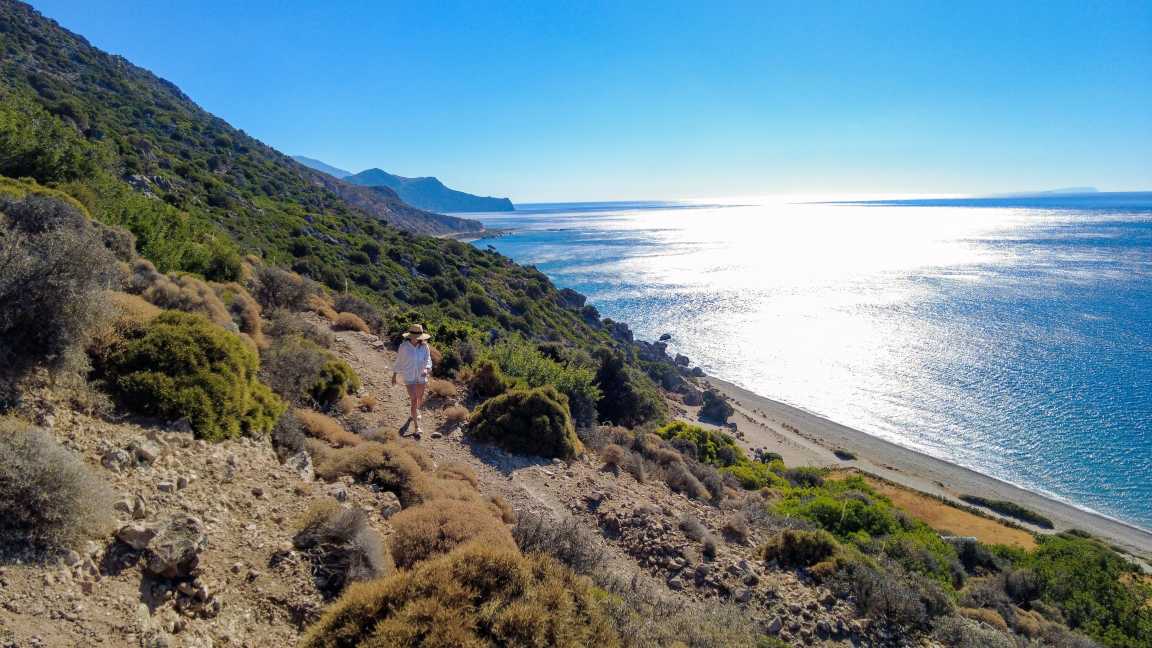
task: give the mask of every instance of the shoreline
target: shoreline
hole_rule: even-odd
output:
[[[998,479],[899,445],[801,409],[752,392],[722,379],[709,376],[702,379],[729,398],[736,412],[730,420],[735,421],[746,445],[778,452],[788,465],[813,465],[844,468],[852,467],[916,491],[942,497],[965,508],[975,508],[994,519],[1007,520],[1035,533],[1051,532],[960,501],[959,495],[971,495],[1011,501],[1049,517],[1058,531],[1074,528],[1092,533],[1146,561],[1152,560],[1152,533],[1124,522],[1033,492]],[[841,460],[832,452],[838,449],[850,451],[858,457],[854,460]]]

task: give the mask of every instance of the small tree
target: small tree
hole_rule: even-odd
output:
[[[584,450],[576,434],[568,409],[566,397],[550,386],[524,390],[513,390],[484,402],[474,412],[470,421],[470,433],[474,438],[495,443],[512,452],[550,457],[573,458]]]

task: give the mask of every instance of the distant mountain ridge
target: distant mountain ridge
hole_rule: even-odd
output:
[[[334,167],[316,159],[298,155],[291,155],[292,158],[303,165],[313,169],[333,176],[339,179],[342,179],[352,174],[351,172]]]
[[[373,168],[354,174],[316,159],[294,154],[293,159],[310,168],[356,185],[390,190],[406,203],[420,209],[437,212],[486,212],[515,211],[511,199],[470,194],[447,187],[437,177],[425,177],[409,178],[389,173],[378,168]]]

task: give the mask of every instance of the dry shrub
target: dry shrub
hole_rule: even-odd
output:
[[[973,621],[955,616],[939,619],[931,636],[942,645],[958,648],[1017,648],[1018,645],[1014,639],[1004,634]]]
[[[458,404],[453,404],[443,409],[443,415],[447,423],[452,424],[458,424],[463,422],[468,419],[470,413],[466,406]]]
[[[337,596],[349,582],[369,580],[383,576],[392,570],[392,564],[378,532],[368,526],[366,514],[359,508],[345,508],[334,500],[326,499],[314,503],[297,524],[297,531],[293,539],[294,546],[304,552],[311,559],[314,582],[326,598]]]
[[[49,432],[10,418],[0,418],[0,521],[0,555],[14,556],[19,553],[45,554],[78,546],[85,539],[101,536],[111,530],[111,501],[108,487],[92,472],[81,458],[56,442]]]
[[[117,291],[103,291],[103,300],[108,308],[108,317],[90,330],[92,334],[87,350],[96,360],[97,367],[108,354],[114,345],[130,333],[141,330],[153,319],[162,313],[162,309],[136,295]]]
[[[357,391],[361,385],[359,377],[347,362],[305,338],[297,335],[277,338],[262,355],[261,375],[267,384],[280,395],[294,404],[300,405],[316,403],[323,408],[336,403],[348,393]]]
[[[358,408],[363,412],[370,412],[374,411],[378,403],[377,399],[372,393],[368,393],[361,396],[358,403]]]
[[[477,477],[475,473],[469,466],[459,463],[453,462],[441,465],[436,471],[436,476],[445,479],[456,479],[467,483],[477,490],[479,486]]]
[[[1009,632],[1008,624],[1000,614],[995,610],[984,608],[959,607],[956,611],[958,615],[971,620],[979,622],[1005,633]]]
[[[709,535],[703,541],[702,554],[703,552],[704,557],[710,560],[716,557],[718,550],[718,545],[716,540],[713,536]]]
[[[336,404],[336,408],[342,415],[347,416],[355,412],[359,409],[359,399],[351,395],[347,395],[340,399]]]
[[[686,537],[692,540],[701,541],[709,534],[705,526],[696,518],[689,514],[684,514],[679,521],[679,527]]]
[[[148,260],[142,258],[135,261],[132,268],[132,276],[128,286],[129,291],[140,295],[149,302],[162,308],[202,314],[218,325],[228,327],[233,323],[228,309],[208,283],[192,275],[184,274],[175,274],[167,275],[161,272]]]
[[[296,409],[294,414],[310,436],[325,441],[335,447],[341,447],[356,446],[363,442],[362,438],[348,431],[335,419],[310,409]]]
[[[447,380],[436,378],[432,378],[427,385],[427,393],[430,398],[436,398],[448,400],[457,398],[458,394],[455,384]]]
[[[681,460],[665,466],[665,475],[664,480],[671,489],[692,499],[707,499],[711,495],[708,490],[691,472],[689,468]]]
[[[485,498],[490,507],[500,518],[505,524],[512,524],[517,522],[518,516],[513,508],[504,498],[499,495],[488,495]]]
[[[212,284],[217,295],[227,307],[232,320],[238,327],[240,332],[247,334],[259,348],[265,348],[268,344],[263,331],[262,309],[256,300],[239,283],[228,283],[226,284]]]
[[[332,307],[331,303],[321,294],[311,294],[306,300],[308,310],[310,310],[314,312],[330,322],[334,322],[337,318],[338,314]]]
[[[619,445],[613,444],[608,444],[601,449],[600,453],[600,457],[606,466],[618,470],[630,460],[630,452]]]
[[[337,314],[333,322],[333,328],[337,330],[349,330],[363,332],[370,332],[369,326],[358,316],[352,313],[342,312]]]
[[[518,518],[512,532],[516,543],[524,553],[542,553],[548,555],[580,573],[588,575],[596,573],[605,564],[607,559],[603,548],[593,533],[583,527],[576,519],[569,517],[558,521],[544,515],[526,512]]]
[[[334,334],[330,330],[315,325],[305,320],[301,317],[287,310],[275,310],[268,315],[269,324],[264,329],[266,336],[274,338],[283,338],[293,336],[298,336],[307,340],[324,349],[331,349],[335,342]]]
[[[295,273],[271,266],[258,265],[253,270],[252,276],[248,282],[252,295],[266,309],[287,309],[297,311],[306,309],[309,305],[309,298],[320,292],[319,285]]]
[[[737,512],[726,520],[722,528],[725,538],[732,542],[743,544],[747,543],[750,535],[750,530],[748,521],[742,513]]]
[[[306,648],[341,648],[349,646],[420,646],[424,648],[482,648],[488,646],[550,646],[559,648],[614,647],[622,645],[589,581],[545,556],[521,556],[513,546],[487,546],[475,541],[450,554],[375,582],[354,584],[308,631],[301,644]]]
[[[314,460],[314,467],[317,477],[326,481],[333,481],[343,476],[350,476],[361,482],[374,484],[385,490],[394,491],[405,506],[413,506],[425,500],[434,487],[428,483],[431,478],[423,474],[424,470],[417,459],[424,459],[421,453],[412,450],[408,444],[365,441],[354,447],[330,448],[313,439],[307,447]]]
[[[403,510],[389,519],[395,533],[391,536],[391,550],[398,566],[407,568],[435,556],[445,554],[462,544],[474,540],[487,546],[515,547],[515,543],[507,527],[485,507],[469,502],[447,500],[436,502],[435,506],[419,506]]]
[[[380,332],[384,324],[384,315],[376,306],[358,297],[348,294],[342,294],[335,297],[332,308],[341,313],[351,313],[360,318],[369,328],[371,332]]]
[[[83,215],[63,202],[53,207],[49,198],[34,200],[30,195],[26,201],[45,208],[69,211],[65,219],[76,219],[76,229],[62,224],[59,228],[42,230],[43,221],[31,231],[10,231],[5,225],[5,215],[15,219],[11,200],[0,206],[0,374],[21,377],[36,366],[82,371],[87,368],[84,349],[89,337],[106,315],[105,291],[119,284],[116,258],[104,247],[99,235],[87,226]],[[0,379],[0,392],[5,392],[12,381]]]
[[[680,648],[766,648],[777,645],[765,639],[756,621],[739,606],[713,598],[696,601],[672,594],[641,576],[625,578],[601,572],[596,579],[597,585],[609,593],[605,600],[605,607],[620,635],[624,646],[631,648],[675,647]]]

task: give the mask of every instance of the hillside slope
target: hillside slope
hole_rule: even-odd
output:
[[[464,323],[475,331],[511,332],[576,348],[583,359],[606,347],[623,353],[631,365],[639,366],[641,348],[633,345],[626,327],[607,323],[577,294],[559,291],[539,270],[518,265],[500,255],[452,241],[412,235],[476,231],[480,222],[425,212],[403,203],[391,189],[354,185],[309,169],[198,107],[175,86],[119,57],[104,53],[19,1],[0,0],[0,140],[7,154],[0,157],[0,176],[27,178],[75,198],[95,220],[129,229],[135,237],[136,250],[163,271],[191,272],[219,282],[241,279],[243,256],[254,255],[271,264],[286,267],[338,291],[355,292],[377,305],[412,310],[429,325]],[[675,381],[676,367],[661,360],[646,364],[651,375]]]
[[[343,178],[347,181],[355,184],[374,187],[386,187],[394,191],[405,201],[420,208],[438,212],[485,212],[514,211],[514,206],[508,198],[483,197],[448,188],[438,179],[434,177],[409,178],[391,174],[375,167]]]
[[[19,1],[4,0],[0,2],[0,89],[30,99],[69,124],[89,142],[99,143],[110,158],[109,170],[115,177],[176,207],[201,212],[235,232],[258,230],[297,203],[319,211],[347,211],[338,196],[301,165],[200,108],[174,85],[121,58],[101,51]],[[451,233],[478,229],[477,223],[423,212],[406,205],[392,194],[358,204],[358,208],[368,215],[401,228],[424,233]]]

